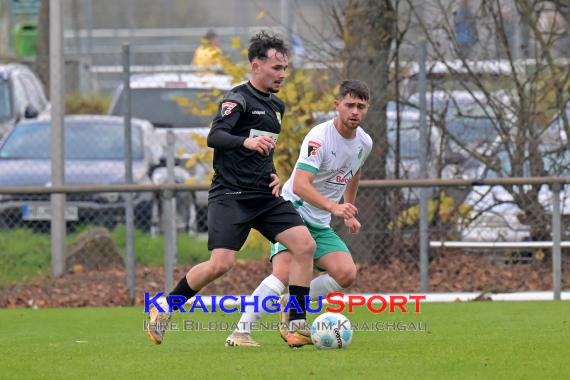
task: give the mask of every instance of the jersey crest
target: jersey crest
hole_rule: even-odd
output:
[[[236,103],[228,101],[227,102],[223,102],[221,106],[221,113],[222,117],[227,116],[229,116],[234,108],[237,106],[237,103]]]
[[[321,146],[322,145],[314,141],[309,141],[308,144],[308,157],[315,156],[317,155],[317,151]]]

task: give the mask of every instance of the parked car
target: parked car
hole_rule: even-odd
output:
[[[500,116],[507,120],[509,99],[505,92],[499,92],[491,94],[487,94],[480,91],[433,91],[426,94],[427,111],[429,116],[443,131],[449,138],[450,149],[459,152],[468,150],[483,154],[494,148],[497,135],[500,128],[498,118]],[[419,93],[411,94],[408,102],[414,107],[419,108]]]
[[[47,111],[49,107],[41,82],[37,77],[30,69],[23,65],[17,64],[8,64],[4,65],[0,65],[0,139],[13,128],[18,121],[25,119],[34,119],[40,114]]]
[[[209,132],[209,126],[212,120],[212,114],[215,110],[208,112],[204,110],[207,104],[216,104],[226,91],[232,88],[232,77],[228,75],[184,73],[156,73],[152,74],[136,74],[131,79],[131,94],[132,116],[148,120],[156,127],[158,141],[166,151],[166,135],[168,130],[172,130],[175,135],[175,143],[174,148],[177,159],[186,170],[177,170],[176,182],[183,183],[207,183],[212,163],[208,161],[193,159],[208,150],[205,144],[200,144],[200,140],[204,140]],[[199,229],[204,232],[208,191],[198,191],[193,194],[195,203],[199,217]],[[122,85],[117,89],[108,112],[112,115],[122,116],[125,112],[124,105],[124,89]]]
[[[65,116],[65,181],[66,185],[109,184],[125,184],[124,139],[123,118],[94,115]],[[31,121],[22,121],[9,133],[0,146],[0,187],[41,186],[51,186],[51,161],[50,140],[51,122],[49,117]],[[108,193],[72,193],[67,195],[66,219],[71,227],[82,224],[102,225],[111,228],[124,221],[125,203],[122,193],[106,192]],[[49,194],[0,194],[0,228],[8,228],[22,226],[30,226],[44,230],[48,228],[51,215],[49,203]],[[132,124],[133,183],[150,184],[152,172],[162,152],[149,148],[150,142],[156,139],[152,125],[146,121],[133,119]],[[158,218],[156,197],[151,193],[134,193],[135,221],[137,227],[148,230]]]
[[[530,227],[523,212],[510,193],[502,186],[475,186],[464,202],[473,209],[470,217],[474,219],[461,232],[461,239],[465,241],[527,241],[532,240]],[[563,127],[562,117],[558,117],[541,133],[539,146],[546,176],[570,176],[570,151],[568,147],[568,137]],[[507,177],[511,174],[511,162],[504,150],[497,153],[497,160],[501,165],[501,171],[497,172],[488,168],[481,168],[480,177],[492,178]],[[552,194],[548,186],[542,185],[538,191],[537,198],[547,215],[551,215],[553,209]],[[570,217],[570,186],[564,186],[561,195],[561,212],[564,218]],[[524,176],[530,176],[529,161],[525,160],[522,166]],[[570,107],[566,112],[570,118]],[[525,190],[523,186],[519,191]]]

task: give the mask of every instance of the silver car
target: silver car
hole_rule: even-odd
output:
[[[124,139],[123,118],[93,115],[80,116],[67,116],[64,123],[65,133],[65,181],[67,185],[107,184],[125,184]],[[49,118],[21,122],[10,132],[0,146],[0,187],[51,186],[51,158],[50,145],[51,123]],[[69,227],[85,224],[101,225],[110,228],[124,222],[125,202],[123,195],[118,193],[73,193],[67,195],[66,217]],[[42,230],[48,230],[51,214],[48,194],[0,194],[0,228],[9,228],[29,226]],[[154,138],[153,127],[147,122],[133,119],[132,128],[133,183],[151,184],[151,172],[158,162],[161,153],[147,148],[146,143]],[[152,193],[135,193],[134,201],[135,211],[135,221],[138,228],[149,230],[158,217],[156,199]]]

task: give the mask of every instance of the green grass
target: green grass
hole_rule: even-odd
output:
[[[0,335],[2,339],[2,353],[0,363],[3,378],[125,378],[142,379],[173,378],[236,379],[320,378],[417,379],[534,379],[567,378],[570,368],[567,358],[569,337],[570,302],[522,302],[512,303],[490,302],[483,303],[423,304],[421,314],[372,314],[360,308],[355,314],[345,314],[354,322],[421,322],[427,324],[427,331],[390,331],[356,332],[351,346],[346,350],[318,351],[310,347],[292,351],[281,341],[276,332],[254,332],[262,348],[224,348],[223,343],[229,333],[224,331],[206,332],[170,331],[162,346],[153,346],[142,331],[144,315],[141,308],[106,308],[18,310],[0,310]],[[172,320],[181,324],[184,319],[236,322],[239,314],[178,314]],[[275,316],[269,316],[266,321],[274,320]]]
[[[0,286],[36,278],[50,273],[51,263],[50,255],[51,247],[49,234],[34,233],[32,230],[24,229],[13,230],[0,232]],[[153,237],[139,230],[135,231],[135,249],[137,263],[148,266],[163,266],[165,244],[163,236]],[[207,248],[207,239],[193,238],[185,234],[179,234],[177,238],[177,255],[179,264],[198,263],[208,259],[210,254]],[[111,232],[113,238],[124,257],[126,244],[126,229],[122,225]],[[238,256],[242,259],[260,259],[264,257],[262,249],[244,248]],[[70,235],[67,240],[69,244],[77,240],[78,236],[90,227],[84,227],[79,231]]]
[[[0,286],[4,284],[33,278],[48,273],[50,269],[50,257],[51,243],[48,235],[35,234],[29,230],[21,229],[7,232],[0,232],[0,273]]]
[[[134,239],[137,258],[137,263],[143,264],[149,266],[162,266],[164,261],[165,242],[163,236],[153,237],[141,231],[137,230]],[[210,253],[207,248],[207,238],[194,238],[180,232],[177,237],[177,261],[179,264],[192,263],[198,263],[209,259]],[[112,231],[113,239],[121,249],[123,254],[126,246],[126,231],[125,227],[121,226]],[[262,249],[251,248],[245,247],[239,254],[239,259],[262,259],[264,256]]]

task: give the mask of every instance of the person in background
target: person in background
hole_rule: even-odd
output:
[[[216,32],[210,29],[201,40],[201,46],[198,47],[193,56],[192,65],[196,66],[200,68],[205,68],[218,67],[222,65],[222,58],[223,54],[219,42],[219,38]]]

